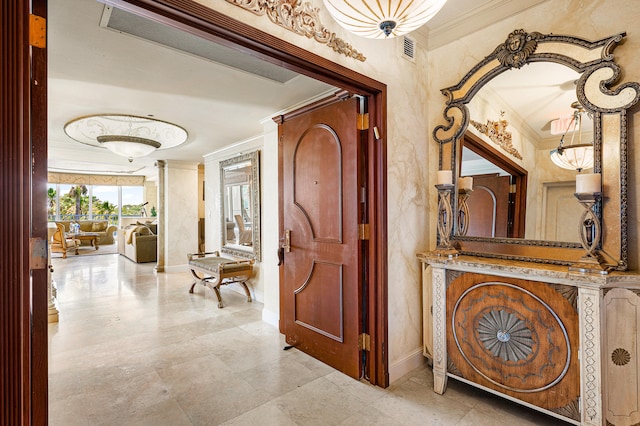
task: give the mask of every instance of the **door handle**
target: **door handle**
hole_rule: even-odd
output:
[[[284,254],[285,252],[289,252],[291,251],[290,240],[290,230],[285,230],[284,237],[285,238],[280,239],[281,243],[281,244],[278,250],[278,264],[276,265],[280,266],[284,264]]]
[[[284,264],[284,249],[283,247],[279,247],[278,250],[278,261],[277,266],[280,266]]]
[[[282,247],[286,253],[291,251],[291,242],[290,235],[291,231],[287,229],[286,231],[285,229],[284,242]]]

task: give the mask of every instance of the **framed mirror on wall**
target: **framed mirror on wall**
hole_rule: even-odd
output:
[[[580,175],[594,175],[601,179],[596,201],[592,208],[602,233],[595,244],[605,269],[627,269],[627,110],[637,102],[640,95],[640,84],[633,82],[620,84],[621,69],[614,61],[613,49],[626,35],[622,33],[595,42],[575,37],[515,30],[489,55],[469,71],[458,84],[441,90],[448,98],[443,114],[446,124],[437,125],[432,134],[440,146],[440,170],[453,170],[452,219],[450,242],[460,253],[509,259],[573,265],[585,255],[585,238],[578,235],[585,227],[579,220],[584,204],[574,196]],[[485,212],[466,205],[470,195],[482,193],[483,181],[478,180],[477,192],[470,183],[470,177],[505,176],[509,206],[504,213],[487,215],[484,231],[471,231],[469,219],[478,219]],[[580,162],[568,167],[559,164],[552,151],[560,151],[562,160],[567,160],[570,153],[584,152]],[[471,169],[467,163],[481,160],[496,167],[485,172]],[[508,222],[497,232],[496,218],[501,215]],[[495,202],[490,194],[485,196],[488,202]],[[585,149],[578,150],[576,145],[584,145]]]
[[[260,186],[260,151],[253,151],[220,162],[220,207],[222,252],[238,257],[261,261]]]

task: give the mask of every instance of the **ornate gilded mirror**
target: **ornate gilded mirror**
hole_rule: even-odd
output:
[[[259,150],[249,153],[240,155],[220,162],[220,187],[221,191],[220,206],[222,252],[238,257],[261,260],[260,225],[260,183]]]
[[[441,90],[448,98],[443,114],[446,124],[437,125],[432,134],[440,146],[440,170],[452,170],[454,188],[450,198],[453,226],[439,228],[439,240],[449,241],[462,254],[570,265],[579,261],[584,254],[584,231],[580,217],[582,206],[573,196],[578,175],[588,172],[602,177],[601,193],[592,208],[599,226],[598,252],[607,269],[625,270],[627,266],[627,110],[640,98],[640,85],[631,82],[615,86],[622,73],[611,52],[626,35],[622,33],[595,42],[575,37],[515,30],[488,56],[469,71],[458,84]],[[509,231],[470,235],[467,220],[474,215],[473,206],[467,209],[466,200],[468,193],[481,192],[480,184],[472,191],[464,191],[470,185],[465,178],[470,175],[467,163],[469,159],[486,161],[491,156],[502,160],[497,170],[472,173],[478,175],[506,176],[508,196],[516,207],[504,214],[511,222]],[[552,164],[550,158],[552,150],[583,142],[590,145],[593,140],[591,163],[568,170]],[[557,91],[546,94],[541,107],[528,111],[535,104],[532,98],[551,87]],[[541,135],[541,130],[547,131],[554,125],[560,129],[553,142]],[[534,119],[534,114],[542,109],[550,114],[544,122]],[[553,209],[543,210],[552,201],[563,207],[554,217]],[[558,100],[564,106],[564,111],[555,110],[550,105]],[[443,238],[442,230],[451,233]],[[514,88],[517,95],[509,94]],[[514,182],[520,182],[519,190]]]

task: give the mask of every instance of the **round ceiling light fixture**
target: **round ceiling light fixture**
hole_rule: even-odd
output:
[[[436,15],[446,2],[446,0],[323,0],[327,9],[336,22],[349,31],[362,37],[379,39],[395,37],[406,34],[420,27]]]
[[[117,155],[127,157],[131,162],[133,158],[146,156],[158,149],[165,149],[178,146],[186,142],[188,134],[184,128],[168,122],[148,117],[122,114],[99,114],[76,118],[65,124],[64,131],[68,136],[78,142],[89,145],[105,147]]]

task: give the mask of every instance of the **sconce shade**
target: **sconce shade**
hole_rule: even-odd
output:
[[[394,37],[406,34],[422,26],[434,16],[446,2],[446,0],[324,0],[324,4],[336,22],[349,31],[362,37],[378,39]]]
[[[149,155],[157,149],[164,149],[178,146],[186,142],[188,135],[185,129],[172,123],[147,117],[119,114],[102,114],[82,117],[72,120],[65,125],[64,130],[67,135],[76,141],[88,145],[104,147],[116,154],[130,159]]]

